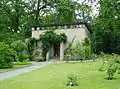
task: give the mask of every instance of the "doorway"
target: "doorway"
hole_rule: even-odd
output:
[[[54,47],[54,57],[60,57],[60,44],[55,44]]]

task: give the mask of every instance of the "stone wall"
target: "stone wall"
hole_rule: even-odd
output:
[[[63,33],[65,33],[67,36],[67,41],[70,42],[71,42],[74,37],[75,36],[76,36],[74,42],[75,43],[80,42],[81,43],[84,39],[89,37],[90,34],[88,30],[84,25],[83,27],[77,28],[68,28],[64,29],[66,28],[63,29],[61,28],[54,31],[58,34]],[[39,35],[44,33],[46,30],[32,30],[32,37],[37,38],[35,39],[39,39]]]
[[[75,37],[73,44],[74,45],[79,42],[79,43],[83,42],[85,38],[89,38],[90,37],[90,33],[86,27],[84,26],[86,25],[79,25],[75,26],[71,26],[70,28],[68,28],[65,26],[59,26],[59,28],[54,31],[58,34],[63,33],[65,33],[67,37],[67,43],[65,44],[61,43],[60,46],[60,60],[63,60],[64,58],[64,50],[68,47],[69,43],[71,43],[74,37]],[[45,31],[48,31],[46,30],[40,30],[40,29],[38,26],[36,30],[33,28],[32,29],[32,37],[35,37],[33,38],[39,39],[40,34],[44,34]],[[53,47],[51,47],[51,48],[47,54],[46,57],[48,61],[50,57],[53,57],[54,53]]]

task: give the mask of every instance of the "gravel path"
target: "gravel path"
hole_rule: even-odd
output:
[[[48,65],[49,64],[53,63],[51,62],[44,62],[36,63],[38,62],[33,62],[33,65],[32,66],[19,69],[18,69],[11,71],[3,73],[0,73],[0,80],[4,80],[9,78],[17,76],[27,72],[29,72],[36,69],[41,68]]]

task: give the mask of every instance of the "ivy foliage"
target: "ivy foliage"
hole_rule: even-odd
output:
[[[30,61],[31,60],[32,60],[34,56],[34,55],[33,51],[34,53],[34,48],[36,41],[36,39],[34,38],[29,38],[27,42],[27,48],[29,49],[27,49]]]
[[[49,30],[47,31],[43,34],[40,35],[40,41],[49,43],[49,45],[50,45],[62,42],[62,41],[65,42],[67,41],[67,36],[63,33],[59,34],[61,35],[55,33],[53,30]]]
[[[43,55],[44,58],[49,49],[51,45],[57,44],[63,42],[65,43],[67,40],[67,35],[66,37],[65,33],[56,34],[54,31],[55,30],[49,30],[47,31],[43,34],[40,35],[40,40],[42,43],[42,49],[44,50]]]

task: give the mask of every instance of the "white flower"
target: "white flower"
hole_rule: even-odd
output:
[[[20,31],[17,31],[17,33],[20,33]]]
[[[120,3],[120,0],[118,1],[116,2],[119,3]]]
[[[118,19],[118,16],[114,16],[115,19]]]
[[[107,61],[103,61],[106,63],[107,63]]]
[[[72,82],[70,82],[70,85],[72,85]]]
[[[14,32],[14,29],[11,30]]]

